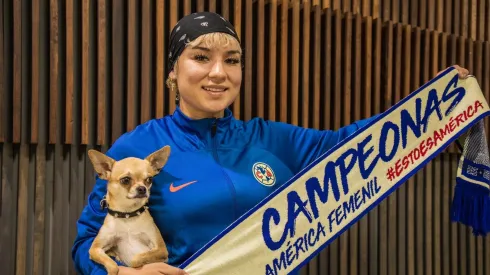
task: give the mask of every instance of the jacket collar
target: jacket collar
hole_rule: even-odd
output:
[[[229,128],[231,123],[234,118],[231,110],[227,108],[224,113],[224,117],[220,118],[215,118],[193,119],[184,114],[181,109],[177,106],[172,116],[172,120],[179,126],[189,133],[198,134],[202,138],[206,138],[211,135],[213,124],[216,124],[216,131],[220,132]]]

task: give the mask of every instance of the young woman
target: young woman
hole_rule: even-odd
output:
[[[242,78],[241,46],[233,26],[218,14],[205,12],[188,15],[180,20],[171,32],[169,48],[169,59],[170,73],[166,84],[177,93],[178,106],[173,114],[147,122],[120,137],[106,153],[116,160],[131,156],[143,158],[152,152],[166,145],[170,145],[171,153],[167,163],[159,175],[154,178],[150,199],[149,209],[166,242],[169,252],[169,262],[150,264],[136,270],[121,266],[119,274],[186,274],[178,266],[235,220],[323,153],[370,121],[363,119],[336,131],[307,129],[279,122],[266,121],[260,118],[255,118],[247,122],[236,120],[228,108],[239,94]],[[106,209],[101,210],[100,201],[106,193],[106,181],[98,179],[78,222],[78,234],[73,247],[72,255],[77,271],[82,274],[107,274],[102,266],[90,260],[88,251],[106,215]],[[457,67],[462,78],[469,74],[467,70]]]

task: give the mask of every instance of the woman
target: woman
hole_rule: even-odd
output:
[[[236,120],[228,108],[239,94],[242,78],[241,47],[233,26],[221,16],[213,13],[203,12],[189,15],[180,20],[171,32],[169,50],[170,74],[166,84],[177,93],[178,107],[172,115],[150,121],[121,136],[106,153],[115,160],[131,156],[144,158],[152,152],[166,145],[171,145],[171,155],[163,170],[154,180],[150,201],[150,211],[167,244],[170,258],[168,264],[160,263],[150,264],[138,269],[120,267],[120,274],[186,274],[178,266],[245,212],[338,142],[370,121],[362,120],[336,131],[307,129],[279,122],[272,122],[257,118],[247,122]],[[73,259],[78,272],[82,274],[106,274],[104,268],[89,259],[88,251],[106,214],[100,208],[99,204],[106,191],[105,182],[98,178],[78,223],[78,234],[73,247]],[[457,67],[462,78],[469,74],[467,70]]]

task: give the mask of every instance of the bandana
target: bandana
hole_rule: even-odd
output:
[[[170,35],[168,62],[168,68],[170,72],[172,70],[176,61],[183,51],[186,45],[200,36],[204,34],[219,32],[228,34],[236,38],[240,42],[233,25],[223,17],[218,14],[210,12],[197,12],[183,17],[176,25],[173,29]]]

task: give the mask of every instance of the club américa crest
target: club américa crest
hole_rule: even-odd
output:
[[[265,186],[271,186],[275,184],[276,180],[275,174],[270,166],[266,164],[261,162],[256,162],[253,166],[252,170],[253,174],[257,181]]]

